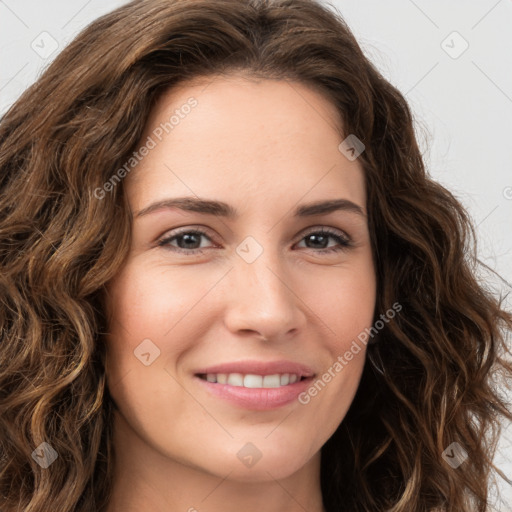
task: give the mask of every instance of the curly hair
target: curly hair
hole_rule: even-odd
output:
[[[258,78],[297,81],[316,89],[335,105],[345,124],[339,141],[354,133],[367,147],[359,157],[365,173],[369,227],[377,277],[377,312],[387,311],[397,300],[404,310],[380,331],[377,342],[368,345],[367,360],[356,396],[344,420],[321,450],[321,489],[326,510],[416,512],[440,509],[447,512],[488,511],[489,478],[502,419],[512,420],[512,413],[494,378],[500,375],[506,385],[512,373],[506,334],[512,329],[512,315],[478,277],[475,234],[470,217],[454,196],[427,174],[415,136],[412,115],[403,95],[385,79],[367,59],[341,16],[315,0],[136,0],[90,23],[57,57],[36,82],[26,90],[0,121],[0,494],[2,511],[103,512],[109,503],[115,459],[112,444],[113,404],[106,381],[104,289],[125,261],[130,245],[132,218],[121,182],[100,200],[95,193],[134,152],[152,107],[163,92],[186,80],[241,71]],[[444,461],[442,451],[456,441],[470,454],[456,470]],[[43,470],[31,454],[46,441],[58,454],[49,471]]]

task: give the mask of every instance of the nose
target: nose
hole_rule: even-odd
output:
[[[290,276],[285,270],[284,266],[280,264],[277,256],[272,256],[268,250],[263,252],[254,262],[248,263],[241,258],[235,257],[234,266],[230,273],[226,283],[226,298],[224,302],[226,327],[232,332],[238,335],[242,334],[255,333],[269,341],[281,340],[300,331],[305,322],[304,303],[294,292]]]

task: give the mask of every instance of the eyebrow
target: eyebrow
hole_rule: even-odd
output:
[[[239,217],[239,212],[232,206],[224,202],[220,201],[202,199],[195,197],[179,197],[175,198],[164,199],[153,203],[145,207],[136,213],[134,217],[138,218],[163,209],[177,208],[182,210],[222,217],[229,219],[234,219]],[[304,204],[296,208],[293,214],[296,217],[308,217],[318,215],[323,215],[338,211],[345,211],[355,213],[364,217],[366,216],[362,208],[352,201],[345,199],[332,199]]]

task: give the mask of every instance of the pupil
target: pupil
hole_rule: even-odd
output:
[[[196,237],[199,235],[191,234],[185,234],[181,236],[181,237],[186,245],[191,243],[194,245],[194,237],[198,238]],[[187,245],[186,249],[187,248],[191,248]],[[195,242],[197,245],[197,240]],[[192,247],[192,248],[196,248],[197,247]]]
[[[323,235],[317,235],[313,234],[308,236],[308,238],[312,239],[315,243],[315,240],[317,243],[320,239],[320,242],[325,242],[327,239],[327,237]],[[325,246],[326,245],[321,243],[320,245],[324,248]]]

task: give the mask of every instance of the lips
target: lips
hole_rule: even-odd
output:
[[[275,361],[271,362],[257,361],[241,361],[237,362],[227,363],[197,369],[194,375],[201,387],[211,395],[240,408],[261,411],[278,408],[290,404],[296,400],[298,395],[310,385],[315,375],[312,369],[305,365],[289,361]]]
[[[246,375],[248,374],[265,376],[279,374],[295,374],[300,378],[304,377],[307,378],[312,377],[316,374],[311,368],[303,364],[290,361],[280,360],[282,361],[243,361],[224,363],[197,369],[194,372],[196,376],[211,374],[239,374]]]

